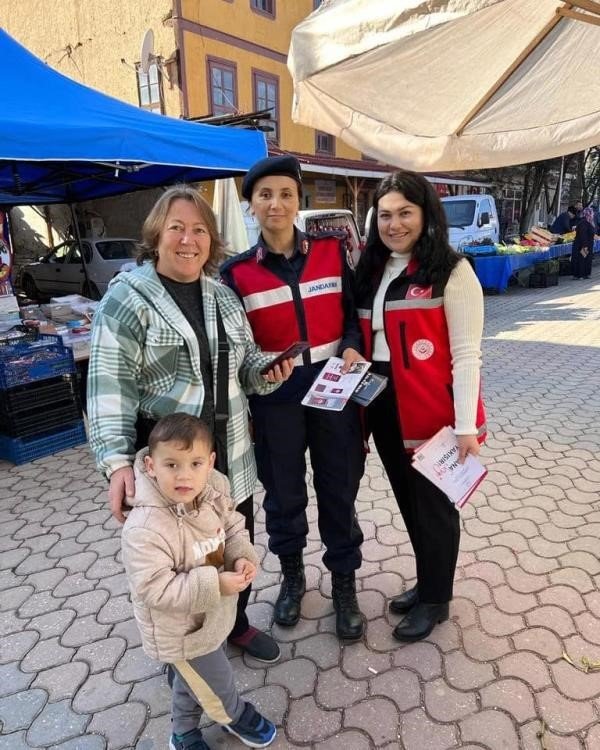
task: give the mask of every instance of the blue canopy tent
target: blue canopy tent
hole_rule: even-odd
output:
[[[267,155],[265,138],[262,132],[193,123],[148,112],[110,97],[76,82],[55,71],[28,51],[0,28],[0,57],[4,71],[0,120],[0,205],[36,205],[80,202],[173,183],[215,179],[244,173],[253,162]]]

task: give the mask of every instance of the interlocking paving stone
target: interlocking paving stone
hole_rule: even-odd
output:
[[[24,630],[24,631],[11,634],[3,637],[0,646],[0,664],[4,664],[12,661],[21,659],[33,646],[39,640],[40,636],[38,632],[33,630]]]
[[[456,746],[458,737],[457,731],[454,727],[433,722],[421,708],[417,708],[401,716],[401,737],[406,750],[448,750]]]
[[[32,745],[38,744],[46,746],[63,742],[82,734],[89,720],[89,717],[75,714],[71,709],[69,699],[55,703],[48,703],[32,723],[27,735],[27,742]]]
[[[25,582],[28,585],[32,585],[38,592],[46,590],[52,591],[57,585],[66,575],[66,570],[59,568],[52,568],[54,569],[41,571],[31,574],[26,577]]]
[[[114,676],[116,681],[124,684],[149,678],[158,674],[162,673],[163,665],[157,662],[152,660],[144,654],[141,648],[130,648],[123,656],[118,663],[114,670]]]
[[[123,595],[119,597],[109,598],[97,614],[98,622],[103,623],[110,624],[130,619],[133,613],[132,606],[128,595]]]
[[[481,689],[480,694],[482,707],[489,707],[501,709],[515,718],[517,722],[522,723],[536,716],[536,709],[528,685],[516,679],[502,679]]]
[[[57,636],[37,643],[33,647],[23,659],[21,663],[21,669],[26,672],[35,672],[68,662],[74,653],[74,649],[62,647]]]
[[[96,674],[90,675],[79,689],[73,700],[73,709],[79,713],[86,713],[91,714],[125,703],[131,690],[131,684],[116,683],[113,679],[110,670]]]
[[[461,735],[464,740],[481,743],[493,750],[507,750],[519,747],[518,736],[512,721],[505,713],[496,710],[484,709],[477,714],[467,717],[460,722]]]
[[[13,694],[0,699],[0,726],[1,732],[6,734],[29,727],[33,720],[43,708],[47,701],[47,694],[42,690],[30,689],[25,691]]]
[[[149,716],[153,717],[162,715],[170,712],[171,698],[171,692],[167,682],[165,674],[135,683],[129,697],[130,701],[146,704],[149,710]],[[236,686],[239,691],[243,689],[236,681]]]
[[[92,591],[66,598],[63,607],[75,610],[79,616],[94,614],[102,607],[109,597],[109,592],[102,589]]]
[[[17,662],[0,665],[0,697],[10,695],[27,689],[34,679],[35,675],[25,673],[21,671]]]
[[[119,660],[127,648],[127,643],[124,638],[116,637],[108,637],[83,646],[77,650],[74,659],[85,661],[89,666],[91,672],[94,673],[113,668]]]
[[[290,662],[271,667],[268,671],[266,680],[267,684],[279,684],[287,688],[292,698],[298,698],[305,695],[309,695],[313,693],[317,675],[317,668],[314,662],[303,658],[297,658]]]
[[[67,698],[71,699],[88,675],[89,669],[87,665],[81,662],[74,661],[39,672],[31,686],[43,689],[47,692],[51,702],[59,701]]]
[[[305,697],[292,703],[287,722],[287,731],[291,740],[298,742],[318,742],[338,732],[342,725],[342,715],[340,710],[329,710],[325,711],[319,708],[312,697]]]
[[[376,746],[380,746],[388,742],[396,741],[399,736],[399,720],[395,707],[387,698],[373,697],[362,701],[356,705],[346,708],[343,713],[343,722],[344,728],[354,728],[361,729],[369,735]]]
[[[63,610],[53,612],[35,617],[30,620],[28,624],[28,629],[38,631],[42,640],[51,637],[61,635],[65,631],[76,616],[75,611],[68,609],[61,609]]]
[[[102,624],[96,621],[96,615],[87,615],[77,619],[73,623],[63,634],[60,639],[62,645],[76,648],[90,643],[90,642],[104,639],[110,631],[110,625]]]

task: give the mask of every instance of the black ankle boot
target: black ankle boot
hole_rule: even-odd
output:
[[[428,636],[436,625],[448,619],[449,615],[449,603],[432,604],[420,602],[413,607],[399,624],[393,629],[393,637],[400,641],[405,641],[412,642],[420,640]]]
[[[418,589],[416,585],[414,587],[391,599],[389,603],[389,611],[396,614],[403,614],[407,612],[418,603]]]
[[[347,641],[359,640],[362,636],[364,627],[356,596],[355,572],[345,574],[332,572],[332,593],[333,603],[336,613],[336,632],[339,639]]]
[[[296,624],[300,617],[301,601],[306,589],[304,569],[302,553],[291,555],[283,555],[279,557],[283,576],[280,592],[274,608],[274,619],[277,624],[284,626],[292,626]]]

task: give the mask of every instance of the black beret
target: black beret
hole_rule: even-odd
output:
[[[293,155],[285,155],[265,158],[255,163],[246,174],[242,183],[242,195],[246,200],[250,201],[254,184],[261,178],[268,176],[277,175],[288,176],[296,181],[301,188],[302,182],[301,170],[299,161]]]

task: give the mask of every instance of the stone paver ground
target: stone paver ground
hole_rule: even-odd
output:
[[[462,513],[463,533],[451,618],[420,643],[400,646],[390,636],[397,618],[387,612],[386,600],[414,582],[415,571],[409,543],[377,455],[371,454],[357,504],[365,537],[364,562],[359,575],[360,603],[369,623],[363,642],[342,647],[335,638],[329,576],[322,567],[314,504],[310,506],[311,533],[306,556],[308,587],[300,623],[293,629],[272,628],[282,647],[282,661],[268,667],[231,651],[238,686],[280,726],[274,749],[365,750],[372,747],[399,750],[598,750],[600,746],[600,672],[580,670],[580,659],[600,660],[600,427],[600,273],[597,266],[589,282],[561,278],[558,288],[530,290],[511,288],[506,295],[487,297],[484,382],[491,436],[483,454],[490,476]],[[120,560],[118,527],[107,511],[105,484],[95,471],[86,446],[17,467],[0,462],[0,747],[4,750],[49,748],[65,750],[161,750],[168,745],[169,695],[162,668],[142,654]],[[263,513],[259,509],[257,542],[264,562],[251,599],[250,618],[258,627],[271,628],[273,603],[278,590],[278,563],[267,550]],[[204,732],[212,749],[242,747],[213,724]]]

